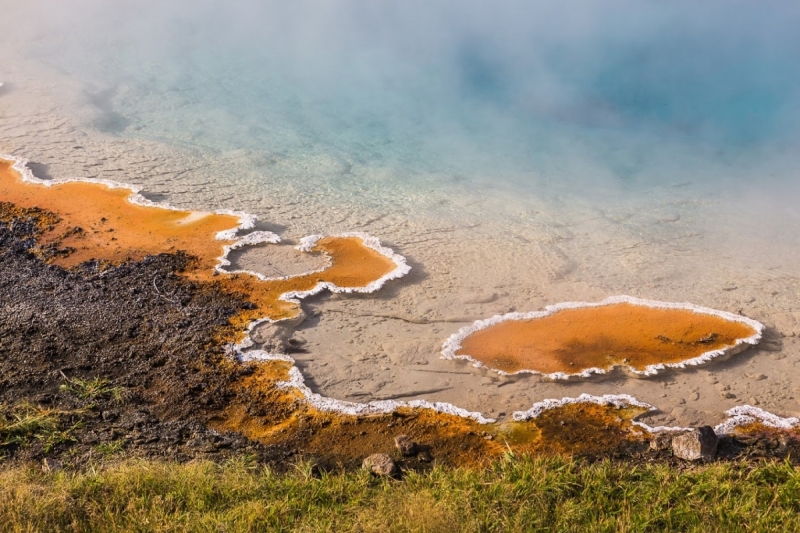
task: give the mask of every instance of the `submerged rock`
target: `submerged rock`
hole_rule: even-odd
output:
[[[391,457],[387,454],[381,453],[376,453],[365,458],[362,464],[362,467],[371,471],[374,475],[383,476],[394,476],[397,472],[397,468],[395,463]]]
[[[689,461],[694,461],[701,460],[705,462],[709,462],[715,459],[718,442],[718,438],[712,427],[708,426],[702,426],[691,431],[677,436],[672,439],[672,444],[673,454],[677,457]]]

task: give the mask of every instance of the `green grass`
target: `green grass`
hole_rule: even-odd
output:
[[[132,460],[87,468],[83,471],[46,473],[35,467],[8,466],[0,471],[0,528],[12,531],[351,531],[428,532],[517,531],[800,531],[800,472],[787,463],[768,463],[755,467],[741,463],[722,463],[679,471],[664,465],[638,466],[613,462],[589,463],[558,458],[544,459],[511,458],[485,470],[437,469],[425,474],[408,474],[403,481],[375,479],[365,472],[324,475],[317,480],[306,465],[287,475],[278,475],[245,457],[221,466],[206,462],[183,464]]]
[[[67,429],[61,427],[62,419],[71,415],[81,415],[83,411],[65,411],[38,406],[24,402],[14,406],[0,405],[0,454],[4,453],[3,449],[13,445],[26,446],[37,440],[43,442],[45,451],[49,451],[55,446],[61,443],[74,440],[72,432],[80,427],[80,421]]]
[[[61,373],[66,381],[58,388],[63,392],[70,393],[85,401],[95,400],[108,397],[121,404],[125,399],[127,391],[122,387],[114,386],[110,380],[104,378],[96,377],[90,379],[72,378],[68,378]]]

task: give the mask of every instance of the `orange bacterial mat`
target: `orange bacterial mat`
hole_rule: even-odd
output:
[[[615,366],[626,366],[638,374],[652,374],[663,365],[677,366],[681,363],[704,356],[711,357],[721,354],[744,342],[754,344],[760,337],[761,325],[746,318],[712,310],[708,313],[671,304],[651,305],[630,298],[625,301],[606,304],[562,308],[530,318],[516,315],[462,335],[456,349],[451,351],[452,356],[470,358],[488,367],[505,372],[531,371],[556,377],[608,370]],[[448,357],[446,343],[444,354]]]

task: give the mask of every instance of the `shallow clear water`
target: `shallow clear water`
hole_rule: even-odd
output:
[[[22,23],[26,52],[88,82],[93,103],[107,112],[94,125],[104,131],[220,150],[250,149],[267,159],[300,161],[293,178],[300,188],[347,187],[353,165],[372,172],[372,183],[390,196],[393,189],[441,189],[455,196],[479,188],[500,196],[571,194],[647,195],[650,188],[692,181],[717,187],[758,179],[767,186],[779,188],[796,173],[792,158],[800,139],[800,9],[788,2],[757,6],[743,2],[711,2],[700,8],[689,2],[580,2],[561,4],[507,0],[495,3],[438,1],[390,3],[349,0],[334,2],[221,2],[104,2],[84,0],[65,5],[44,1],[17,8],[20,20],[35,21],[34,30]]]

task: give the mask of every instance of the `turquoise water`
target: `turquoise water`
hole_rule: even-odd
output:
[[[347,186],[354,164],[382,191],[437,189],[455,195],[479,189],[498,198],[568,194],[603,197],[647,195],[650,188],[690,182],[717,189],[722,184],[746,188],[755,180],[778,191],[795,180],[794,154],[800,142],[800,7],[791,2],[708,2],[702,7],[683,1],[538,2],[416,1],[390,3],[351,0],[284,2],[237,1],[115,2],[84,0],[68,4],[44,1],[17,8],[36,30],[26,52],[87,82],[87,94],[107,113],[93,125],[106,132],[222,151],[246,149],[273,159],[303,161],[304,168],[291,175],[300,188]],[[313,166],[322,157],[328,166]]]

